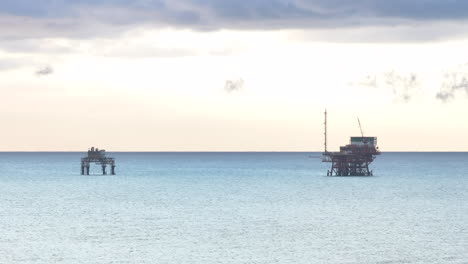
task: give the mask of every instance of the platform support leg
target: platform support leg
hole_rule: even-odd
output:
[[[106,165],[102,165],[102,174],[105,175],[106,175]]]
[[[86,175],[89,175],[90,168],[89,164],[87,167],[86,165]]]
[[[85,169],[84,165],[81,165],[81,175],[84,175]]]
[[[117,166],[113,165],[111,167],[111,175],[115,175],[115,167]]]

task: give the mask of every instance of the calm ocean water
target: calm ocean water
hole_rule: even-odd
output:
[[[468,153],[384,153],[372,165],[375,177],[325,177],[329,165],[320,163],[319,153],[113,153],[117,163],[117,176],[79,176],[79,159],[82,153],[0,153],[0,263],[233,263],[468,263]],[[91,167],[91,172],[98,173],[99,167]]]

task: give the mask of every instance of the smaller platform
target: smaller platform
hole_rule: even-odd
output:
[[[109,164],[110,168],[110,173],[111,175],[115,175],[115,159],[111,157],[106,157],[106,155],[105,150],[100,150],[97,148],[92,147],[88,150],[87,157],[85,157],[81,158],[81,175],[89,175],[90,169],[90,163],[94,163],[101,166],[102,170],[102,175],[106,175],[107,173],[106,169]]]

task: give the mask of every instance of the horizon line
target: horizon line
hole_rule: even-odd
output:
[[[266,150],[252,151],[222,150],[186,150],[188,151],[182,150],[141,150],[126,150],[108,151],[106,150],[107,153],[324,153],[323,151],[309,150],[311,151],[277,150]],[[393,150],[389,151],[381,151],[381,153],[468,153],[468,150],[426,150],[422,151],[416,150]],[[21,150],[17,151],[13,150],[0,150],[0,153],[84,153],[88,150],[82,151],[72,150],[68,151],[60,150]]]

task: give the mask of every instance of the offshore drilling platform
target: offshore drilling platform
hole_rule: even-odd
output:
[[[341,146],[339,152],[329,152],[327,149],[327,111],[325,111],[325,120],[324,124],[325,130],[324,134],[325,138],[323,158],[321,161],[331,163],[331,170],[327,170],[327,176],[373,176],[373,172],[369,170],[369,166],[375,159],[376,155],[380,155],[380,152],[377,146],[377,137],[364,137],[359,118],[358,121],[361,133],[361,137],[351,137],[349,145]]]
[[[110,170],[111,175],[115,175],[115,159],[110,157],[106,157],[106,155],[105,150],[92,147],[88,150],[87,155],[86,157],[81,158],[81,175],[89,175],[90,169],[90,165],[91,163],[95,163],[99,165],[101,165],[102,170],[102,174],[105,175],[107,174],[106,168],[108,164],[110,166],[111,172]]]

